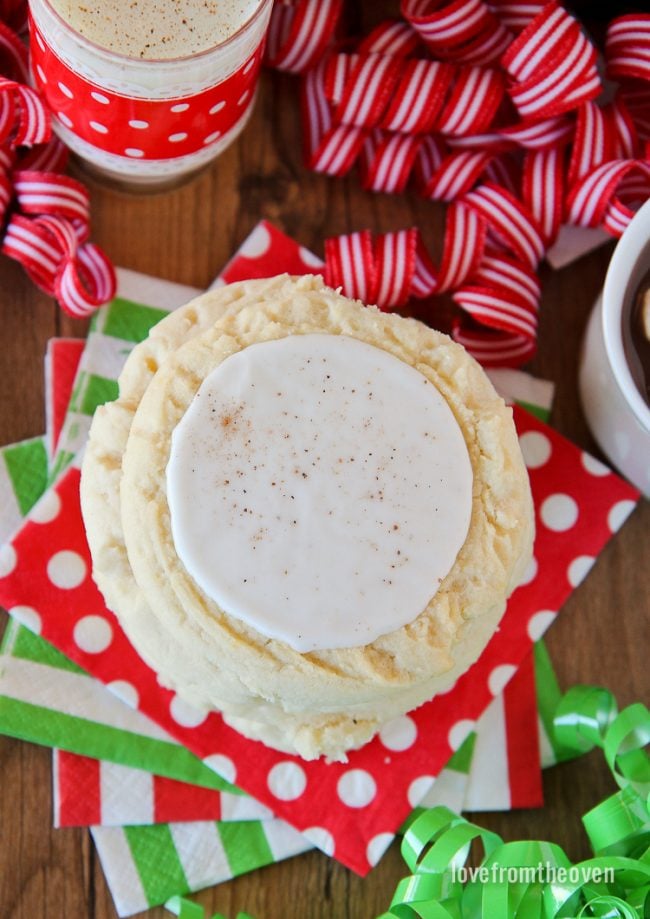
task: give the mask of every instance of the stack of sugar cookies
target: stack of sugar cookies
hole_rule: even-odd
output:
[[[490,638],[532,554],[533,512],[527,475],[510,413],[476,362],[455,342],[418,322],[361,305],[324,286],[321,278],[283,276],[219,287],[167,316],[130,355],[120,379],[120,398],[96,411],[83,465],[82,504],[96,582],[138,652],[165,684],[195,706],[221,710],[229,724],[247,736],[308,759],[324,756],[336,760],[367,742],[385,723],[445,690],[476,660]]]

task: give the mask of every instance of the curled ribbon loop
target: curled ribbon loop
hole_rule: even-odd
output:
[[[28,60],[26,47],[15,32],[6,24],[10,22],[14,28],[23,28],[27,4],[4,0],[0,5],[0,15],[6,22],[0,22],[0,175],[0,224],[5,223],[0,251],[22,264],[29,277],[48,294],[57,298],[65,312],[72,316],[85,317],[114,296],[116,288],[115,274],[111,263],[101,249],[89,242],[89,194],[81,183],[60,174],[68,160],[64,144],[51,134],[49,114],[37,93],[25,84],[28,79]]]

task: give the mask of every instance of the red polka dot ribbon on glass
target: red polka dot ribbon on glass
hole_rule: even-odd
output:
[[[112,265],[101,249],[89,241],[89,195],[81,183],[60,174],[66,163],[67,153],[61,142],[51,136],[50,117],[39,95],[27,85],[28,77],[27,50],[17,34],[0,21],[0,68],[4,75],[0,77],[0,223],[4,224],[1,252],[21,263],[34,282],[49,294],[57,298],[65,311],[74,316],[86,316],[115,295],[116,283]],[[7,20],[20,25],[19,4],[5,3],[0,13],[12,18]]]
[[[402,307],[408,299],[449,291],[460,308],[452,333],[483,363],[519,365],[535,354],[540,285],[534,272],[564,224],[603,228],[618,237],[650,191],[650,62],[650,15],[632,14],[615,18],[608,27],[601,78],[597,50],[576,19],[554,0],[549,3],[466,0],[438,3],[431,0],[401,0],[402,19],[384,22],[359,41],[335,42],[339,5],[329,4],[329,13],[313,23],[308,52],[283,67],[294,39],[289,24],[304,21],[313,3],[298,0],[274,17],[272,66],[301,73],[306,164],[313,170],[340,177],[356,165],[364,188],[379,192],[400,192],[412,185],[425,199],[449,202],[441,265],[435,266],[414,229],[372,238],[365,232],[327,242],[327,278],[350,295],[370,299],[383,308]]]
[[[261,44],[234,73],[209,88],[176,98],[143,98],[110,90],[91,81],[69,67],[46,41],[30,17],[32,68],[36,86],[56,119],[77,137],[90,146],[117,156],[146,160],[166,160],[193,154],[216,142],[244,119],[251,106],[262,57]]]

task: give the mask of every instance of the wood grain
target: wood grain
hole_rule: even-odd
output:
[[[296,81],[291,77],[266,73],[253,120],[239,141],[193,182],[171,193],[139,197],[92,186],[93,235],[119,265],[200,287],[206,285],[260,218],[267,218],[321,255],[325,236],[367,227],[379,231],[419,225],[433,254],[440,251],[443,210],[410,194],[397,197],[362,192],[355,175],[336,181],[306,172],[301,163]],[[51,830],[50,751],[1,738],[0,759],[3,793],[0,797],[0,918],[5,919],[114,919],[116,914],[86,830]],[[648,695],[647,626],[650,604],[646,566],[650,555],[650,507],[643,501],[564,607],[547,640],[563,687],[577,682],[606,684],[624,704]],[[370,919],[387,908],[394,886],[405,870],[395,846],[376,869],[363,881],[321,854],[312,853],[234,880],[197,896],[202,904],[231,916],[243,909],[260,919]],[[36,291],[17,266],[3,258],[0,264],[1,349],[0,356],[0,440],[6,444],[44,431],[42,362],[47,339],[54,335],[84,336],[85,324],[66,319],[48,298]],[[557,384],[553,425],[581,446],[599,455],[580,410],[576,381],[581,338],[591,306],[601,286],[612,247],[611,243],[559,272],[544,268],[540,353],[529,369]],[[573,859],[589,853],[578,817],[613,787],[600,756],[593,754],[585,760],[552,769],[544,775],[546,806],[538,811],[478,816],[479,821],[508,838],[549,838],[563,845]],[[384,13],[397,10],[394,3],[352,5],[357,24],[364,27]],[[146,915],[156,919],[169,915],[159,908]]]

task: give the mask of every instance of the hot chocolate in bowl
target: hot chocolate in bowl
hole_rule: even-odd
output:
[[[646,495],[650,497],[650,405],[647,398],[648,358],[650,347],[643,332],[640,300],[650,280],[650,200],[638,211],[616,246],[607,273],[603,290],[593,309],[584,340],[579,379],[581,399],[587,420],[596,440],[613,464]]]

